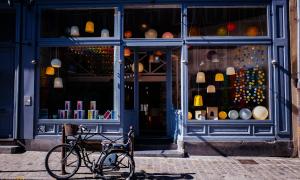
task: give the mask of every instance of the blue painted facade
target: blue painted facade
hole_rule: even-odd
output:
[[[284,0],[272,0],[268,1],[252,0],[199,1],[195,0],[159,0],[155,1],[139,0],[130,0],[126,1],[118,0],[103,1],[91,0],[62,0],[58,1],[38,0],[31,4],[27,1],[15,2],[12,7],[8,6],[7,1],[0,1],[0,9],[15,11],[16,15],[15,19],[16,23],[15,29],[16,35],[14,40],[6,42],[0,42],[0,51],[4,48],[5,52],[15,53],[8,58],[0,52],[0,58],[4,58],[14,63],[13,73],[14,87],[13,103],[9,105],[13,111],[10,119],[12,128],[8,130],[14,139],[56,138],[59,132],[48,134],[38,134],[36,129],[41,124],[55,124],[56,128],[61,124],[70,122],[70,120],[63,120],[55,121],[48,119],[38,119],[39,105],[39,68],[40,48],[47,47],[59,47],[87,45],[107,45],[114,46],[114,108],[117,113],[117,119],[109,121],[99,120],[88,122],[79,120],[73,123],[94,125],[99,132],[105,133],[113,136],[122,134],[128,131],[129,125],[134,125],[138,133],[138,98],[135,99],[133,110],[125,110],[124,101],[124,59],[123,55],[124,47],[180,47],[181,51],[181,109],[174,109],[172,105],[172,97],[168,95],[167,104],[167,135],[178,142],[207,140],[211,141],[246,140],[244,141],[287,140],[291,139],[291,93],[288,24],[288,2]],[[188,70],[188,45],[244,45],[246,44],[268,45],[269,81],[269,99],[270,119],[265,121],[250,120],[238,121],[188,121]],[[192,5],[197,6],[245,6],[262,5],[267,6],[268,24],[268,35],[261,37],[187,37],[187,8]],[[115,16],[114,37],[106,38],[89,37],[67,38],[40,38],[40,27],[41,13],[42,9],[61,8],[94,8],[96,7],[109,7],[115,9]],[[144,5],[159,4],[174,4],[181,7],[181,37],[173,39],[123,39],[123,23],[124,7],[132,4]],[[167,94],[172,94],[171,81],[171,63],[167,65]],[[28,97],[33,101],[27,106],[24,101],[24,97]],[[135,84],[134,92],[138,95],[138,88]]]

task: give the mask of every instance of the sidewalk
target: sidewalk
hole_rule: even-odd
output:
[[[289,180],[290,179],[300,179],[300,159],[269,157],[232,157],[198,156],[187,158],[164,158],[136,157],[136,174],[139,179],[200,179],[206,180],[215,179],[233,179],[237,180],[252,179],[260,180],[267,179]],[[0,154],[0,179],[52,179],[45,170],[44,165],[44,158],[47,152],[31,152],[33,151],[22,154]],[[73,179],[92,179],[93,177],[86,168],[81,168],[79,173],[74,176]]]

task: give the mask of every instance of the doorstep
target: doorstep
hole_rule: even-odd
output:
[[[15,145],[0,145],[0,154],[12,154],[23,153],[24,151],[24,150],[21,146]]]
[[[168,157],[177,158],[181,158],[185,157],[183,152],[182,152],[178,150],[139,150],[141,151],[137,150],[139,151],[134,151],[134,156],[137,157]]]

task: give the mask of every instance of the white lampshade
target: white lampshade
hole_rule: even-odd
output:
[[[207,87],[207,93],[215,93],[216,91],[216,89],[214,85],[210,85],[208,86]]]
[[[109,30],[107,29],[102,29],[101,32],[101,37],[109,37]]]
[[[63,83],[62,78],[58,77],[57,76],[54,80],[54,88],[63,88]]]
[[[55,68],[60,68],[61,67],[61,63],[60,59],[56,58],[55,58],[51,60],[51,66]]]
[[[226,75],[234,75],[235,74],[235,70],[234,67],[227,67],[226,71]]]
[[[72,26],[70,31],[72,32],[70,33],[72,37],[73,36],[80,36],[79,30],[78,26]]]
[[[145,32],[145,38],[157,38],[157,31],[153,29],[149,29],[149,30]]]
[[[196,83],[205,83],[206,82],[205,79],[205,73],[203,72],[198,72],[196,78]]]

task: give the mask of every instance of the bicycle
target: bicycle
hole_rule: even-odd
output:
[[[90,130],[85,134],[86,128],[82,126],[79,126],[80,132],[79,134],[73,135],[74,139],[67,143],[58,145],[52,148],[47,154],[45,160],[45,166],[47,171],[49,175],[57,179],[68,179],[77,173],[77,172],[81,166],[81,161],[83,161],[85,166],[93,173],[100,176],[104,178],[115,179],[130,179],[133,177],[135,169],[135,163],[133,157],[133,145],[134,131],[132,127],[130,127],[130,131],[128,133],[128,138],[126,143],[116,143],[124,137],[121,137],[114,140],[110,139],[104,135],[100,133],[90,133]],[[95,152],[89,152],[85,148],[87,144],[86,141],[95,135],[99,135],[105,139],[101,142],[102,146],[99,157],[91,161],[89,156]]]

